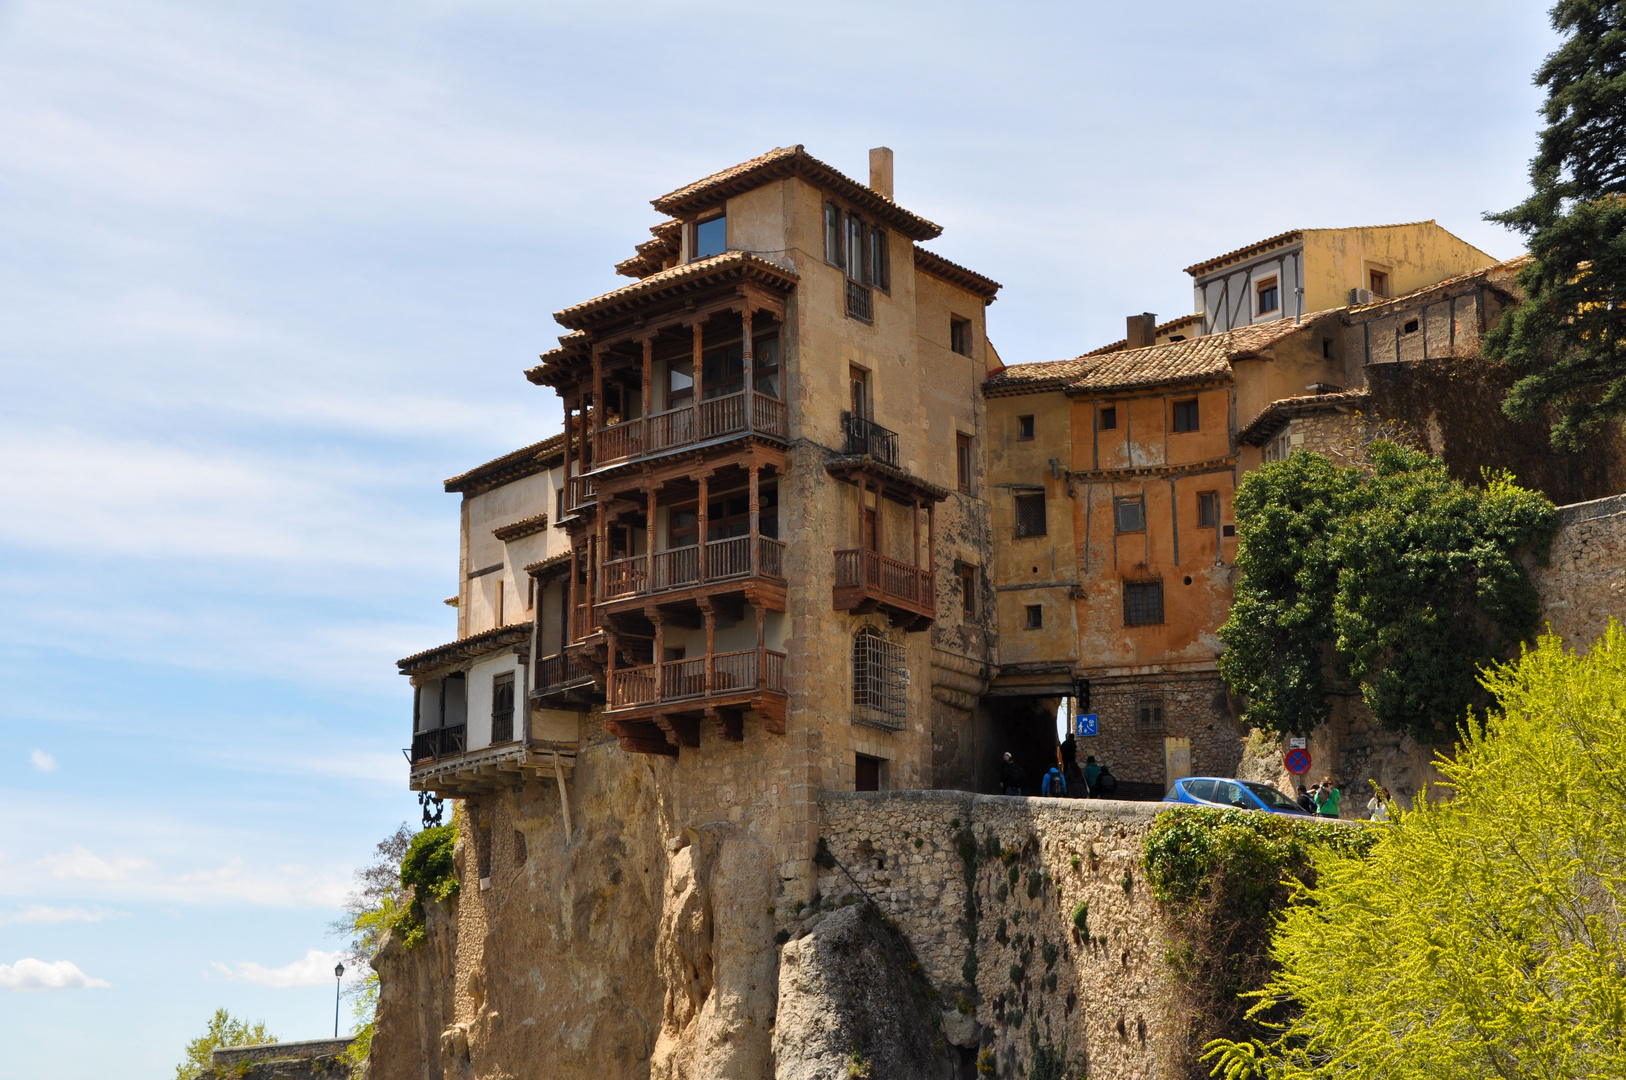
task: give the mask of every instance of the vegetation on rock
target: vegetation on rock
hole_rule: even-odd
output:
[[[256,1045],[278,1042],[277,1038],[267,1030],[263,1021],[249,1022],[232,1018],[226,1008],[218,1008],[208,1022],[204,1034],[187,1044],[184,1058],[176,1068],[176,1080],[191,1080],[212,1069],[212,1051],[218,1047]]]
[[[1288,1016],[1271,1034],[1216,1042],[1209,1050],[1215,1073],[1231,1080],[1466,1080],[1484,1077],[1626,1077],[1626,836],[1626,633],[1613,623],[1604,639],[1581,658],[1552,637],[1483,678],[1500,706],[1482,722],[1470,722],[1455,759],[1438,764],[1455,796],[1448,801],[1420,801],[1380,830],[1381,839],[1365,857],[1332,845],[1311,851],[1314,879],[1299,888],[1272,938],[1273,973],[1252,1014]]]
[[[1536,419],[1555,409],[1551,436],[1554,446],[1579,450],[1610,422],[1626,416],[1626,5],[1616,0],[1561,0],[1550,10],[1551,23],[1566,39],[1536,72],[1535,82],[1548,90],[1538,152],[1529,165],[1533,192],[1520,206],[1488,217],[1526,235],[1533,260],[1518,276],[1528,297],[1487,336],[1484,352],[1520,373],[1504,401],[1504,412],[1518,420]]]
[[[460,887],[455,871],[454,852],[457,836],[455,824],[431,827],[423,830],[413,837],[401,864],[400,879],[402,886],[411,889],[410,898],[400,907],[390,925],[406,948],[411,949],[421,945],[425,938],[425,917],[423,905],[426,899],[445,901],[455,898]]]
[[[1449,739],[1470,706],[1489,703],[1477,688],[1476,672],[1535,631],[1540,601],[1519,558],[1529,553],[1544,561],[1556,526],[1555,508],[1543,495],[1520,487],[1509,474],[1487,475],[1482,488],[1453,481],[1441,459],[1384,441],[1370,446],[1370,468],[1340,467],[1322,455],[1300,451],[1245,475],[1235,494],[1240,579],[1231,611],[1219,634],[1227,647],[1218,664],[1229,686],[1247,699],[1241,723],[1276,733],[1305,734],[1331,716],[1328,677],[1358,687],[1364,702],[1384,729],[1409,732],[1422,741]]]
[[[1378,842],[1374,830],[1239,810],[1179,807],[1159,815],[1144,840],[1144,867],[1153,896],[1169,913],[1170,943],[1166,957],[1174,986],[1173,1013],[1187,1025],[1183,1045],[1194,1049],[1220,1038],[1238,1039],[1264,1034],[1263,1025],[1280,1017],[1262,1014],[1249,1018],[1250,1001],[1243,996],[1267,985],[1272,969],[1268,951],[1269,933],[1299,884],[1313,880],[1312,852],[1325,849],[1358,860]]]

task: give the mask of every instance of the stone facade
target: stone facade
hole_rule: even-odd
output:
[[[1626,623],[1626,494],[1560,507],[1560,527],[1554,541],[1548,566],[1534,568],[1532,575],[1543,602],[1543,619],[1550,632],[1560,635],[1571,648],[1584,651],[1606,630],[1611,619]]]
[[[350,1037],[341,1038],[218,1048],[211,1052],[211,1068],[200,1075],[197,1080],[331,1080],[349,1080],[353,1070],[342,1056],[353,1041]]]

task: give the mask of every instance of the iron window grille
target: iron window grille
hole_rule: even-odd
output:
[[[1114,499],[1116,533],[1125,533],[1144,532],[1146,527],[1144,499],[1140,496]]]
[[[492,694],[492,744],[511,741],[514,739],[513,728],[515,693],[515,677],[513,671],[494,675]]]
[[[887,640],[876,628],[865,626],[855,634],[853,645],[853,722],[890,730],[903,730],[906,726],[906,694],[907,674],[903,647]]]
[[[849,279],[846,283],[846,315],[867,322],[872,321],[873,315],[872,293],[869,287]]]
[[[1041,493],[1016,495],[1015,500],[1015,537],[1020,538],[1044,536],[1047,530],[1045,494]]]
[[[1160,581],[1124,582],[1124,622],[1126,626],[1154,625],[1164,623],[1163,598],[1163,585]]]
[[[1154,735],[1163,734],[1166,730],[1164,718],[1163,704],[1160,699],[1142,700],[1138,705],[1137,732],[1144,735]]]

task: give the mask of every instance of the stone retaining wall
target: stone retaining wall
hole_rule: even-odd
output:
[[[1603,634],[1611,617],[1626,623],[1626,494],[1558,507],[1560,527],[1555,537],[1548,566],[1535,568],[1531,576],[1542,598],[1542,621],[1571,647],[1584,651]]]
[[[1140,880],[1143,839],[1161,805],[1112,801],[1000,797],[941,791],[901,791],[873,793],[827,793],[821,798],[822,838],[836,864],[823,868],[818,886],[825,905],[864,891],[909,938],[926,973],[948,1002],[943,1031],[955,1046],[994,1051],[1001,1075],[1026,1075],[1037,1046],[1066,1052],[1072,1069],[1128,1080],[1172,1075],[1168,1062],[1184,1050],[1171,1035],[1162,927],[1157,906]],[[1074,926],[1073,913],[1080,902],[1088,906],[1082,931]]]

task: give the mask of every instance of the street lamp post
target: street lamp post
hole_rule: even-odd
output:
[[[340,1003],[340,989],[342,977],[345,969],[342,962],[337,964],[334,971],[336,980],[335,1007],[335,1016],[334,1039],[338,1038],[339,1017]]]

